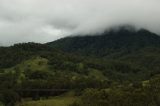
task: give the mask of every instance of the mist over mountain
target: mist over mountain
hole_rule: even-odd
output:
[[[159,87],[160,83],[160,36],[145,29],[136,29],[133,27],[125,26],[123,27],[115,27],[100,33],[83,35],[76,35],[59,39],[59,40],[44,44],[32,43],[21,43],[6,47],[0,47],[0,105],[13,106],[21,105],[25,106],[25,103],[32,103],[32,101],[38,106],[42,104],[42,99],[49,106],[51,102],[58,105],[62,103],[56,100],[64,101],[64,97],[66,102],[63,106],[88,106],[89,103],[92,106],[104,106],[108,105],[117,106],[128,106],[128,104],[133,104],[133,106],[159,106],[160,97],[160,91]],[[70,104],[68,104],[68,98],[69,98]],[[31,102],[28,98],[32,98]],[[74,100],[70,100],[71,97]],[[26,106],[33,106],[29,105]]]
[[[134,52],[138,50],[150,47],[160,47],[160,36],[147,30],[143,29],[137,30],[133,27],[129,27],[125,26],[124,27],[116,28],[111,29],[99,34],[95,35],[96,34],[92,35],[74,36],[66,37],[53,42],[48,43],[49,46],[55,48],[60,49],[63,51],[72,53],[76,53],[86,55],[87,55],[106,56],[110,54],[119,53],[119,52],[126,53]]]
[[[158,0],[119,0],[121,1],[115,0],[102,0],[100,1],[94,0],[39,0],[0,0],[0,43],[5,46],[12,45],[16,43],[29,42],[35,42],[44,43],[59,39],[60,38],[65,37],[69,35],[80,35],[93,34],[100,33],[107,29],[121,25],[129,24],[133,25],[138,29],[143,28],[155,33],[160,34],[160,20],[159,22],[160,17],[159,12],[160,14],[160,5],[159,7],[160,1]]]
[[[0,0],[0,106],[160,106],[160,0]]]

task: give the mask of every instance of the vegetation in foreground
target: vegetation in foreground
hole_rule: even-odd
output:
[[[9,106],[14,106],[18,103],[22,102],[32,106],[33,105],[39,105],[45,103],[61,103],[65,105],[74,98],[72,97],[66,97],[54,98],[53,100],[47,99],[50,97],[55,97],[63,94],[70,91],[75,91],[75,96],[80,98],[69,105],[72,106],[139,106],[160,106],[160,75],[160,52],[159,39],[156,35],[148,36],[152,33],[143,33],[146,31],[139,31],[143,36],[140,37],[140,39],[133,39],[132,43],[128,42],[128,44],[120,42],[117,44],[123,48],[117,49],[117,45],[111,44],[110,48],[107,47],[101,48],[101,53],[98,52],[97,49],[92,48],[92,42],[88,49],[79,49],[78,52],[86,55],[82,56],[77,54],[77,49],[71,53],[65,53],[48,46],[48,44],[45,45],[32,43],[19,44],[9,47],[0,47],[0,101],[2,105]],[[32,98],[32,101],[29,102],[23,101],[26,98]],[[97,53],[91,53],[91,55],[85,54],[93,51]],[[144,38],[143,45],[141,42],[142,38]],[[132,38],[134,33],[130,33]],[[135,40],[139,43],[133,43]],[[80,46],[78,43],[76,49]],[[112,38],[109,38],[111,42],[112,43]],[[156,42],[152,42],[154,38]],[[84,43],[82,38],[81,43]],[[42,98],[47,100],[42,101]],[[128,41],[128,37],[125,39]],[[151,41],[147,41],[151,38]],[[106,53],[107,50],[110,53]]]
[[[19,106],[159,106],[160,104],[160,75],[158,75],[148,80],[150,81],[145,81],[141,83],[139,83],[132,85],[126,85],[128,84],[122,85],[115,85],[111,87],[105,89],[89,88],[82,91],[80,96],[75,96],[75,93],[71,93],[71,96],[69,92],[69,94],[56,97],[45,100],[31,101],[25,101],[18,105]]]
[[[73,97],[65,97],[61,98],[57,98],[44,100],[32,101],[25,102],[17,106],[68,106],[74,102],[75,100],[75,98]]]

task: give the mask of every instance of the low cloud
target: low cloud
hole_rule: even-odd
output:
[[[0,45],[10,45],[15,43],[26,42],[31,42],[31,41],[43,43],[55,40],[59,38],[64,37],[69,35],[80,34],[92,34],[99,33],[103,31],[108,28],[120,25],[126,24],[130,24],[135,26],[138,28],[144,28],[149,30],[155,33],[160,34],[160,20],[159,22],[160,16],[160,0],[98,0],[40,0],[0,0]]]

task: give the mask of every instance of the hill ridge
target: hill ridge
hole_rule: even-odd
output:
[[[50,46],[51,47],[56,48],[66,52],[77,53],[85,55],[94,55],[98,56],[107,55],[114,52],[121,51],[121,50],[124,51],[130,52],[141,49],[147,47],[160,47],[160,36],[144,29],[141,29],[137,31],[133,31],[123,28],[117,31],[112,30],[105,32],[101,34],[89,36],[90,35],[82,36],[71,36],[63,38],[60,39],[46,44]]]

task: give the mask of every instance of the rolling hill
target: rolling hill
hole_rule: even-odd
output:
[[[109,55],[120,54],[126,54],[134,52],[138,50],[150,47],[159,48],[160,48],[160,36],[156,34],[150,32],[144,29],[141,29],[137,31],[133,29],[127,29],[126,27],[122,27],[118,30],[116,30],[112,29],[103,33],[96,35],[77,36],[74,36],[63,38],[53,42],[47,43],[47,45],[54,48],[60,49],[65,52],[74,53],[80,54],[88,56],[95,56],[104,57]]]
[[[143,29],[137,31],[132,29],[124,28],[117,30],[110,30],[97,35],[75,36],[63,38],[56,41],[45,44],[29,43],[16,44],[9,47],[0,47],[0,103],[10,106],[13,106],[22,99],[29,98],[33,100],[29,102],[25,101],[21,104],[33,105],[54,104],[63,102],[62,106],[66,106],[69,102],[65,102],[70,98],[61,96],[65,92],[75,92],[71,99],[78,98],[74,103],[72,102],[71,106],[88,106],[88,102],[92,106],[98,105],[105,106],[107,105],[118,106],[117,104],[124,106],[128,106],[129,103],[134,105],[132,106],[146,106],[146,100],[150,103],[149,106],[159,106],[159,94],[160,92],[158,88],[160,84],[160,47],[160,36]],[[54,98],[56,96],[61,97],[58,99]],[[49,97],[53,97],[53,99],[48,100]],[[92,99],[96,99],[91,104]],[[117,98],[123,98],[118,100]],[[44,100],[38,100],[40,99],[46,99]],[[59,90],[61,91],[54,91]]]

